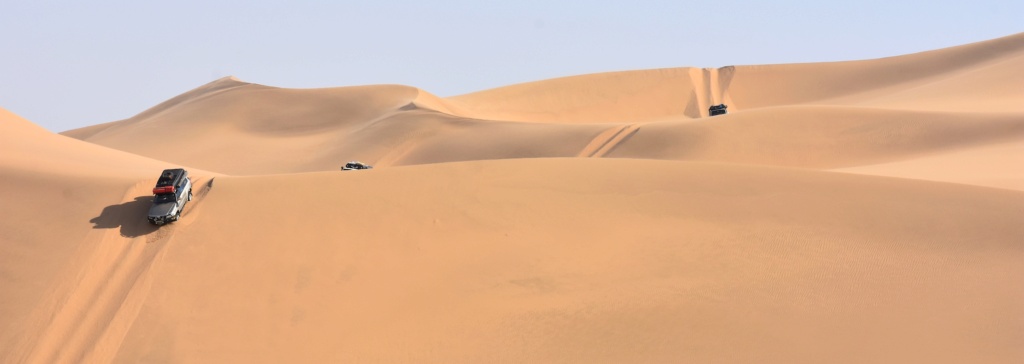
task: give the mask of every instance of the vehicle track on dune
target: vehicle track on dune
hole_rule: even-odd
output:
[[[708,108],[713,105],[724,104],[734,107],[734,102],[729,92],[729,88],[735,73],[735,66],[728,66],[719,68],[694,68],[690,69],[689,74],[694,92],[694,96],[700,117],[706,117],[708,112]]]
[[[638,132],[640,128],[638,124],[629,124],[621,126],[615,127],[607,129],[599,134],[578,153],[576,157],[597,158],[605,156],[619,145]]]
[[[117,353],[122,342],[143,304],[150,288],[150,271],[158,264],[165,246],[172,240],[176,230],[188,225],[197,218],[201,203],[212,187],[214,178],[198,180],[201,186],[184,208],[181,221],[146,231],[148,224],[144,216],[122,216],[122,230],[129,225],[148,233],[127,237],[117,229],[93,230],[82,243],[83,247],[72,260],[67,272],[29,320],[39,331],[26,334],[16,353],[15,361],[33,363],[87,362],[110,362]],[[154,180],[139,181],[124,194],[122,206],[149,194]]]

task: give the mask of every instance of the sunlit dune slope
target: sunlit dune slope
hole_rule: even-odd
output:
[[[798,106],[756,110],[715,117],[714,121],[673,121],[642,124],[633,136],[606,155],[613,157],[717,161],[750,164],[759,164],[823,169],[865,165],[906,159],[928,154],[1010,141],[1024,144],[1024,114],[981,113],[922,112],[827,106]]]
[[[902,360],[1009,362],[1020,357],[1024,313],[1022,279],[1024,194],[1011,191],[853,175],[732,165],[609,159],[546,159],[454,163],[358,172],[217,178],[210,192],[180,224],[169,227],[149,271],[128,304],[136,309],[115,355],[118,363],[148,360],[276,362],[286,361],[463,362],[663,362],[683,358],[715,362],[851,362]]]
[[[453,97],[452,102],[482,118],[552,122],[642,122],[680,116],[692,118],[707,116],[708,105],[727,103],[731,111],[746,110],[785,105],[814,104],[876,106],[922,110],[979,111],[978,109],[1023,112],[1024,82],[1024,33],[993,40],[916,54],[862,61],[773,65],[731,66],[714,69],[681,68],[618,72],[576,76],[514,85]]]
[[[403,86],[376,86],[307,90],[282,89],[246,83],[230,78],[224,78],[180,96],[130,119],[67,132],[69,136],[158,159],[230,173],[271,173],[324,169],[323,163],[318,163],[340,145],[344,144],[346,134],[365,127],[412,102],[419,90]],[[337,161],[331,158],[330,165],[336,165]]]
[[[358,159],[382,166],[423,162],[534,157],[573,157],[608,125],[523,124],[519,123],[469,119],[440,112],[430,108],[445,109],[440,99],[413,88],[402,86],[374,86],[308,90],[283,89],[244,83],[231,79],[221,79],[158,107],[161,111],[148,111],[135,118],[66,132],[70,136],[167,161],[230,174],[262,174],[336,170],[346,161]],[[232,86],[218,86],[224,82]]]
[[[951,182],[1024,191],[1024,141],[1017,139],[1004,143],[995,143],[931,154],[903,161],[838,169],[836,171],[861,174],[900,177],[904,178]]]
[[[139,156],[85,142],[64,136],[54,134],[4,109],[0,109],[0,148],[4,149],[0,156],[0,170],[4,173],[32,173],[59,176],[64,176],[129,179],[146,173],[159,162],[152,159]]]
[[[919,110],[1022,112],[1024,108],[1018,101],[1024,94],[1024,88],[1018,87],[1023,76],[1019,67],[1024,63],[1024,32],[1002,38],[960,46],[914,54],[870,60],[811,64],[795,64],[739,67],[730,89],[733,97],[741,109],[809,103],[816,104],[873,106]]]
[[[166,161],[234,175],[270,174],[334,170],[347,161],[360,160],[380,167],[471,160],[549,157],[622,157],[646,159],[695,160],[830,169],[864,167],[882,163],[897,163],[994,144],[1024,141],[1024,72],[1024,33],[985,42],[910,55],[862,61],[701,69],[683,68],[595,74],[532,82],[443,99],[412,87],[389,85],[311,89],[285,89],[246,83],[233,78],[220,79],[165,102],[130,119],[66,132],[71,137]],[[724,117],[706,118],[707,105],[726,102],[732,113]],[[1004,168],[978,172],[993,176],[1006,174]],[[1024,180],[1020,173],[1011,173],[1010,180]]]
[[[88,251],[81,243],[95,232],[94,227],[117,227],[121,221],[98,219],[104,207],[122,200],[127,188],[156,176],[168,164],[54,134],[23,119],[6,110],[0,109],[0,201],[4,207],[0,211],[0,322],[0,348],[13,349],[13,340],[38,328],[42,323],[31,318],[31,313],[54,308],[47,300],[48,294],[68,282],[62,282],[66,277],[67,267],[77,254]]]

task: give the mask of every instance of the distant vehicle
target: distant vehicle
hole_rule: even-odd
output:
[[[342,170],[353,170],[372,169],[373,167],[369,165],[357,161],[353,161],[345,164],[341,169]]]
[[[153,206],[149,209],[148,218],[149,222],[155,225],[161,225],[179,220],[182,211],[186,203],[192,200],[192,184],[187,171],[183,169],[180,168],[176,169],[167,169],[163,171],[153,190],[154,198]]]
[[[724,104],[720,104],[718,105],[714,105],[709,108],[709,116],[711,116],[722,115],[727,114],[727,106]]]

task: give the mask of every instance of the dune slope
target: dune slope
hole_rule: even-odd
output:
[[[1020,87],[1024,68],[1024,33],[990,41],[909,55],[862,61],[701,69],[685,68],[604,73],[532,82],[443,99],[412,87],[388,85],[311,89],[282,89],[225,78],[192,90],[127,120],[69,131],[65,135],[145,156],[233,175],[251,175],[335,170],[346,161],[358,160],[382,167],[470,160],[551,157],[618,157],[741,163],[883,173],[886,169],[866,168],[878,164],[902,163],[986,145],[1024,142],[1024,88]],[[986,186],[1017,186],[1024,177],[1019,169],[1008,175],[1002,167],[977,171],[1010,183],[982,183]],[[729,103],[732,113],[724,117],[705,118],[708,104]],[[968,180],[931,173],[921,178],[960,182]]]
[[[83,254],[89,254],[105,235],[99,229],[113,229],[114,233],[133,234],[154,230],[138,224],[145,219],[137,219],[132,222],[106,218],[102,214],[105,208],[128,198],[124,205],[111,208],[115,210],[124,209],[136,214],[144,214],[150,200],[134,200],[145,195],[126,195],[126,190],[141,183],[149,187],[166,163],[114,150],[51,133],[8,111],[0,109],[0,199],[5,207],[0,212],[0,288],[0,362],[17,362],[15,352],[24,352],[27,348],[14,342],[41,330],[49,324],[52,313],[60,307],[63,291],[74,284],[74,277],[89,269],[72,263]]]
[[[115,357],[118,363],[150,360],[275,362],[284,361],[481,362],[508,361],[663,362],[684,358],[720,362],[854,362],[900,360],[1009,362],[1021,356],[1022,278],[1024,193],[953,185],[807,171],[715,164],[625,160],[549,159],[455,163],[364,172],[218,178],[209,193],[181,224],[168,229],[144,283],[131,292],[134,320],[126,319],[127,332],[104,340],[122,340]],[[96,347],[116,347],[101,340]]]
[[[731,111],[790,105],[810,104],[886,106],[891,108],[930,109],[939,108],[952,111],[973,111],[996,102],[999,111],[1024,111],[1024,106],[1007,98],[1019,100],[1024,92],[1020,87],[1021,65],[1024,60],[1024,33],[988,41],[915,54],[861,61],[772,65],[730,66],[714,69],[683,68],[631,71],[576,76],[507,86],[453,97],[450,101],[485,118],[506,118],[511,120],[557,122],[642,122],[683,115],[690,118],[706,116],[708,105],[727,103]],[[943,103],[920,104],[919,97],[930,98],[942,94]],[[954,105],[944,101],[954,98],[958,100]],[[982,99],[982,104],[968,102]]]

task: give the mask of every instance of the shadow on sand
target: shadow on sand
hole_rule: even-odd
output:
[[[146,217],[153,202],[153,196],[136,197],[133,201],[127,202],[117,205],[108,206],[103,209],[100,215],[89,221],[94,224],[93,229],[103,229],[120,228],[120,235],[126,237],[132,238],[148,234],[157,231],[158,227],[149,223]]]

